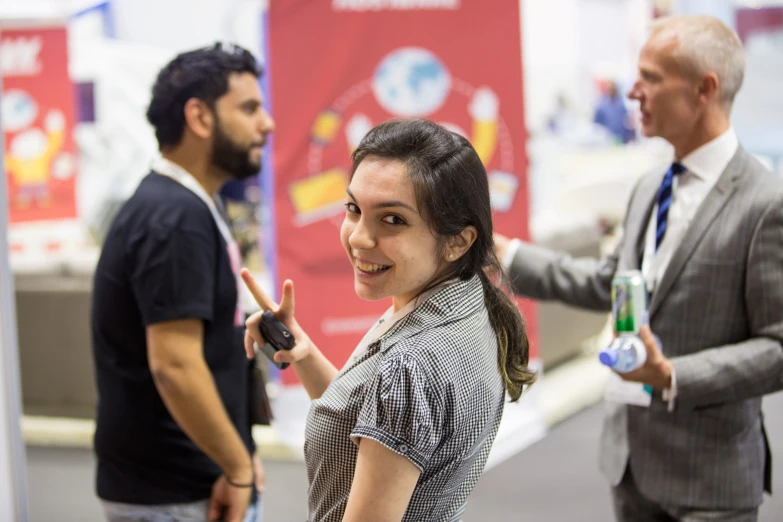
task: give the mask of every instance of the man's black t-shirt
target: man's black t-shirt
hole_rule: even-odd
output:
[[[151,324],[186,318],[198,318],[204,321],[204,356],[229,416],[247,445],[251,447],[247,405],[248,365],[241,342],[242,330],[235,322],[237,287],[226,244],[206,204],[193,193],[173,179],[153,172],[143,179],[137,190],[118,213],[107,236],[95,274],[91,315],[94,358],[99,396],[95,450],[98,458],[97,491],[99,497],[110,501],[140,504],[160,504],[196,501],[210,497],[211,487],[222,471],[184,433],[168,412],[154,384],[147,358],[146,327]]]

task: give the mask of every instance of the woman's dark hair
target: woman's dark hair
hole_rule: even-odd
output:
[[[363,160],[370,156],[401,161],[407,168],[419,211],[439,240],[442,255],[445,250],[448,238],[458,235],[465,227],[474,226],[478,235],[469,250],[451,265],[444,278],[458,277],[463,281],[478,275],[482,282],[489,318],[498,340],[498,365],[507,391],[513,402],[520,397],[524,389],[535,381],[537,375],[528,369],[529,355],[529,343],[524,320],[515,304],[492,280],[505,281],[505,276],[494,251],[493,231],[488,180],[485,168],[476,152],[467,139],[430,121],[418,119],[399,119],[388,121],[377,126],[366,135],[352,155],[352,175]]]
[[[157,140],[160,148],[177,145],[181,141],[185,127],[184,106],[189,99],[196,98],[203,101],[214,111],[215,102],[227,92],[230,75],[237,73],[250,73],[259,78],[264,71],[250,51],[232,44],[218,43],[210,47],[186,52],[178,55],[159,72],[152,90],[152,98],[147,111],[147,119],[154,128]]]

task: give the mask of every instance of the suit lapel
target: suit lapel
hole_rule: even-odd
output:
[[[641,264],[642,255],[646,238],[648,225],[657,194],[657,188],[660,184],[663,176],[663,173],[659,176],[651,176],[643,180],[636,193],[641,205],[639,211],[629,216],[626,227],[625,236],[631,240],[630,248],[633,250],[627,253],[631,262],[627,268],[634,269],[638,269]],[[632,205],[630,208],[636,207],[636,205]]]
[[[656,312],[665,297],[684,268],[686,263],[718,215],[737,190],[739,180],[744,171],[746,160],[745,154],[740,147],[716,183],[698,209],[681,242],[674,252],[652,297],[649,313],[650,317]]]

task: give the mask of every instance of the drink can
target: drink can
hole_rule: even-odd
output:
[[[619,334],[627,333],[637,334],[642,326],[648,322],[647,297],[647,291],[644,279],[639,270],[630,270],[616,273],[612,281],[612,307],[615,332]]]

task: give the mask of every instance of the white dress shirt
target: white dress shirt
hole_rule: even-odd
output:
[[[725,169],[739,147],[738,139],[733,128],[729,128],[726,132],[690,153],[679,161],[687,170],[674,177],[672,199],[667,219],[666,231],[657,253],[655,251],[658,203],[654,204],[646,232],[645,245],[642,262],[642,272],[650,292],[654,292],[671,260],[674,252],[680,244],[698,209]],[[672,370],[670,389],[663,390],[663,399],[668,402],[668,410],[673,412],[677,391],[676,376]]]
[[[658,206],[656,201],[651,214],[646,233],[646,238],[642,264],[642,271],[650,291],[654,291],[670,261],[674,252],[681,242],[698,209],[725,169],[737,150],[739,145],[737,137],[733,129],[729,128],[726,132],[690,153],[679,161],[687,170],[674,177],[672,200],[668,215],[666,231],[658,252],[655,251]]]

